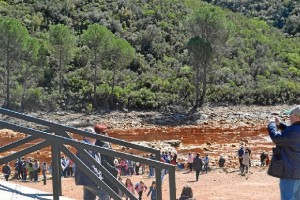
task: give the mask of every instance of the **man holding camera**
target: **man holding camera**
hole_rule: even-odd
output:
[[[269,134],[273,142],[277,146],[273,150],[273,156],[269,167],[268,174],[276,177],[280,178],[280,186],[281,200],[300,200],[300,106],[297,106],[286,113],[289,114],[290,124],[289,126],[284,123],[277,117],[275,117],[275,121],[269,122],[268,128]]]

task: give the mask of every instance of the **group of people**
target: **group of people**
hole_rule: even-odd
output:
[[[145,174],[147,170],[148,172],[148,178],[155,177],[155,171],[153,166],[144,164],[142,163],[136,162],[122,158],[114,158],[114,164],[119,171],[120,176],[128,176]],[[160,161],[163,162],[171,164],[177,165],[177,155],[176,153],[168,152],[162,152],[161,154]],[[155,156],[154,154],[151,154],[147,155],[143,155],[143,157],[155,160]]]
[[[29,158],[27,160],[23,157],[19,159],[17,159],[14,165],[15,172],[12,178],[15,179],[25,181],[32,181],[37,182],[39,181],[39,177],[40,173],[43,177],[42,181],[47,179],[47,173],[53,174],[52,173],[52,168],[51,164],[49,165],[45,162],[40,163],[38,160]],[[66,159],[63,155],[61,158],[61,166],[60,168],[61,176],[66,177],[70,177],[74,176],[75,167],[75,163],[73,161],[66,157]],[[3,166],[2,171],[7,181],[11,174],[12,176],[12,169],[9,164],[10,163],[8,163]]]
[[[243,146],[241,146],[237,153],[238,155],[239,162],[240,166],[239,168],[240,170],[240,174],[242,175],[246,175],[244,174],[248,173],[249,168],[251,165],[251,150],[248,148],[245,149]]]
[[[135,174],[136,175],[144,174],[145,172],[145,164],[139,163],[140,162],[135,162],[131,160],[127,160],[123,158],[115,158],[114,160],[114,164],[117,168],[119,170],[119,174],[122,176],[131,176]]]
[[[37,182],[39,179],[39,175],[42,171],[43,179],[46,179],[47,163],[45,162],[44,161],[41,165],[38,160],[34,160],[30,158],[26,159],[24,157],[20,159],[17,159],[14,165],[15,172],[12,178],[14,178],[18,180],[27,181],[27,180]],[[12,173],[12,169],[9,164],[10,163],[6,163],[2,168],[2,172],[4,175],[7,182],[9,178]]]
[[[194,154],[190,152],[188,155],[187,159],[188,161],[188,168],[189,172],[192,172],[194,170],[196,173],[196,181],[200,180],[199,179],[199,176],[202,171],[206,173],[208,172],[209,168],[209,163],[210,159],[207,153],[204,158],[202,158],[200,157],[200,153],[197,153],[196,156],[192,155]],[[222,157],[221,157],[222,161],[220,162],[224,162],[222,164],[224,167],[225,159]]]
[[[115,177],[119,176],[118,180],[122,183],[122,176],[128,176],[124,184],[131,193],[137,193],[140,200],[142,197],[142,195],[147,189],[143,181],[138,182],[133,186],[129,177],[129,176],[143,174],[146,172],[146,167],[148,167],[148,177],[155,177],[155,171],[153,166],[147,166],[138,162],[134,162],[130,160],[122,158],[117,158],[98,153],[94,151],[87,151],[91,155]],[[79,168],[75,172],[75,183],[78,185],[83,185],[84,195],[83,200],[92,200],[96,198],[97,195],[101,200],[106,200],[110,199],[109,195],[96,184],[90,177],[86,176],[84,172]],[[79,159],[80,159],[102,180],[115,191],[121,194],[121,190],[113,185],[106,177],[102,175],[101,170],[96,167],[86,159],[83,157],[83,152],[79,151],[76,154]],[[169,152],[162,152],[160,161],[176,165],[177,163],[177,154]],[[86,136],[85,136],[81,142],[88,144],[93,144],[105,148],[111,148],[109,143]],[[107,134],[107,127],[102,124],[97,124],[92,128],[85,129],[86,131],[98,134]],[[151,199],[156,199],[156,184],[154,181],[149,188],[147,195],[151,195]],[[167,172],[166,170],[162,170],[161,175],[161,179],[163,182],[163,178]],[[151,159],[155,159],[155,155],[151,154],[148,156],[143,156]]]
[[[66,178],[69,177],[73,177],[75,173],[76,167],[75,163],[70,159],[68,157],[62,156],[61,157],[61,175]]]
[[[138,195],[138,199],[141,200],[142,198],[143,192],[146,192],[148,188],[142,180],[134,184],[132,182],[130,178],[127,178],[124,184],[121,177],[119,180],[127,189],[130,193],[134,195],[137,193]],[[151,200],[156,200],[156,183],[154,180],[151,185],[147,194],[147,197],[150,196]],[[118,192],[119,196],[123,197],[124,195],[122,191],[120,189]],[[127,197],[126,197],[126,200],[130,199]]]
[[[262,168],[264,166],[268,166],[270,161],[269,156],[265,151],[263,151],[260,156],[260,160]]]
[[[240,167],[240,173],[241,175],[245,175],[249,171],[249,167],[251,167],[251,150],[248,148],[245,149],[243,146],[241,146],[237,153],[238,155]],[[268,166],[270,161],[269,156],[264,150],[260,155],[260,166]]]

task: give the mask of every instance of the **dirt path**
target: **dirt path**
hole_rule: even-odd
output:
[[[194,197],[198,200],[233,200],[237,199],[258,200],[278,200],[280,199],[278,183],[278,179],[268,176],[266,172],[266,168],[256,167],[252,167],[250,170],[250,174],[246,176],[239,176],[237,170],[227,173],[219,169],[214,169],[206,174],[200,175],[200,180],[196,182],[194,173],[183,173],[186,171],[176,171],[176,197],[180,197],[181,190],[184,185],[188,184],[193,188]],[[74,178],[62,178],[62,192],[64,196],[76,199],[82,199],[82,187],[74,185]],[[41,182],[33,183],[35,182],[21,182],[17,181],[17,183],[25,186],[52,193],[52,181],[48,180],[46,186]],[[166,175],[164,179],[162,188],[163,194],[163,200],[169,200],[169,184],[168,175]],[[149,178],[145,175],[139,175],[130,177],[134,183],[135,183],[143,179],[148,187],[155,178]],[[151,198],[147,198],[146,193],[143,193],[143,200],[149,199]],[[128,177],[123,177],[124,181]]]

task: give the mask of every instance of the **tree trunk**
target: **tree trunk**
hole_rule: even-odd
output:
[[[115,80],[116,68],[117,67],[113,67],[113,71],[112,84],[112,88],[110,98],[110,105],[113,106],[113,102],[115,101],[113,101],[114,93]]]
[[[94,81],[93,94],[94,94],[93,98],[94,106],[97,110],[98,107],[97,102],[97,96],[96,92],[97,94],[96,88],[97,90],[97,53],[95,49],[94,56]]]
[[[62,92],[62,54],[60,51],[59,64],[59,71],[58,69],[59,73],[59,93],[61,96]]]
[[[10,108],[10,57],[9,52],[8,48],[9,50],[9,45],[7,45],[7,50],[6,65],[6,73],[7,71],[6,76],[6,108]]]
[[[23,89],[21,99],[21,108],[24,113],[25,107],[25,98],[27,91],[27,82],[26,78],[27,80],[27,75],[24,75],[23,80],[24,78],[23,85],[22,83]]]

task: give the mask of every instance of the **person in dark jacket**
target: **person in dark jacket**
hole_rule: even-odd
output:
[[[97,184],[92,181],[84,172],[82,172],[80,168],[77,168],[75,172],[75,181],[76,185],[83,185],[83,199],[86,200],[95,200],[97,195],[99,199],[104,200],[110,200],[110,198],[108,194],[99,188]],[[100,170],[98,169],[82,156],[80,151],[77,151],[76,156],[92,170],[99,178],[99,179],[103,180],[102,174]],[[99,153],[92,151],[86,151],[89,153],[93,156],[98,163],[101,163],[101,158]],[[88,137],[84,137],[82,141],[83,143],[90,144],[95,144],[96,139]],[[94,128],[89,128],[85,130],[89,132],[94,132]]]
[[[267,157],[265,152],[262,152],[260,156],[261,166],[265,166],[266,160]]]
[[[223,168],[225,164],[225,160],[223,156],[221,155],[218,162],[220,168]]]
[[[238,153],[238,157],[240,166],[239,165],[240,173],[242,173],[243,168],[242,159],[243,161],[243,156],[245,152],[244,148],[245,147],[241,146],[237,153]]]
[[[268,131],[271,139],[276,146],[273,150],[273,156],[268,170],[268,174],[276,177],[280,178],[280,186],[281,200],[300,200],[300,106],[297,106],[286,113],[289,114],[290,124],[289,126],[284,123],[277,117],[275,117],[275,121],[270,122],[268,126]]]
[[[194,157],[193,166],[196,173],[196,181],[198,181],[200,172],[202,171],[203,162],[201,158],[200,159],[200,155],[198,152],[195,158]]]
[[[3,167],[2,170],[2,174],[3,172],[6,181],[8,181],[8,179],[11,173],[11,168],[7,162]]]
[[[188,185],[187,185],[183,187],[180,198],[177,200],[195,200],[193,197],[193,193],[192,188]]]
[[[116,179],[118,174],[118,170],[116,167],[114,163],[114,158],[115,157],[102,154],[101,155],[101,165],[105,167]],[[107,134],[107,130],[108,130],[106,126],[102,124],[96,124],[94,127],[94,131],[98,134],[108,135]],[[104,142],[100,140],[97,139],[95,143],[95,145],[105,148],[109,149],[113,149],[112,148],[109,142]],[[106,178],[104,176],[104,182],[117,193],[118,193],[118,188]]]

